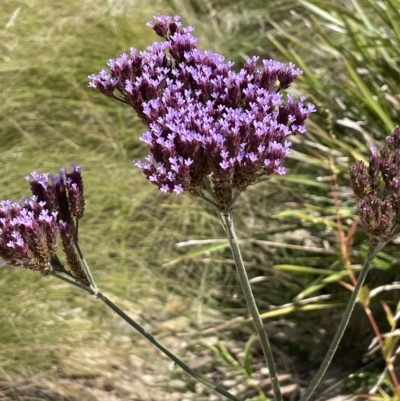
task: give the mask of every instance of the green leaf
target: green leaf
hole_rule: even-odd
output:
[[[285,307],[277,308],[276,310],[265,312],[260,315],[262,319],[267,319],[276,317],[280,317],[286,315],[297,312],[304,312],[329,309],[338,308],[345,306],[345,303],[337,302],[327,302],[325,303],[319,303],[304,305],[293,305]]]
[[[253,372],[252,373],[251,358],[251,347],[254,342],[254,341],[258,340],[258,336],[254,334],[250,336],[250,337],[246,343],[244,350],[244,367],[247,373],[248,377],[251,377]]]
[[[369,107],[373,111],[380,117],[385,124],[390,133],[395,127],[395,125],[388,114],[383,109],[379,103],[374,97],[368,88],[349,62],[347,60],[343,60],[345,65],[357,87],[360,91],[359,96],[360,101],[365,102]]]
[[[291,273],[301,274],[305,274],[310,275],[308,274],[317,275],[329,275],[336,274],[336,272],[331,270],[325,269],[321,269],[304,266],[300,266],[283,264],[281,265],[276,265],[272,266],[272,269],[280,271],[293,272]]]

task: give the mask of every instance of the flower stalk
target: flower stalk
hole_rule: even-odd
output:
[[[53,276],[61,280],[77,287],[95,296],[111,309],[119,316],[157,348],[183,370],[196,380],[230,400],[235,401],[241,401],[231,393],[207,380],[197,372],[191,368],[184,362],[160,343],[147,331],[138,323],[123,311],[107,297],[96,287],[96,291],[92,288],[72,280],[62,275],[56,271],[51,271]]]
[[[243,261],[234,228],[232,213],[228,212],[229,213],[219,213],[219,216],[225,230],[231,249],[238,275],[240,283],[242,287],[245,299],[253,320],[257,333],[259,337],[271,379],[274,396],[275,401],[283,401],[276,368],[271,346],[266,332],[258,309],[255,300],[247,274]]]
[[[316,108],[311,104],[305,105],[305,96],[296,101],[292,94],[282,94],[302,72],[292,63],[285,64],[274,60],[260,60],[255,56],[246,59],[242,68],[233,70],[234,62],[226,61],[224,56],[208,51],[202,51],[197,48],[198,39],[192,35],[193,28],[183,26],[179,16],[155,16],[156,22],[148,24],[164,41],[154,43],[143,52],[138,53],[135,48],[108,63],[109,69],[89,76],[89,86],[112,98],[132,107],[147,128],[140,139],[148,145],[150,153],[144,161],[136,161],[135,165],[141,169],[148,180],[164,193],[185,193],[203,200],[215,208],[227,234],[247,304],[254,321],[271,376],[275,401],[282,401],[281,393],[271,347],[253,296],[234,230],[231,211],[241,193],[263,176],[286,173],[282,162],[290,152],[291,142],[287,139],[291,135],[303,134],[306,130],[305,121]]]
[[[79,222],[84,214],[85,199],[83,193],[83,185],[80,166],[73,165],[73,173],[68,173],[66,169],[60,169],[58,177],[47,173],[42,175],[34,172],[27,178],[34,196],[30,199],[26,199],[22,202],[0,201],[0,257],[4,259],[5,264],[19,266],[38,271],[44,275],[50,275],[81,289],[98,298],[181,368],[196,380],[232,401],[240,401],[237,397],[220,387],[213,384],[191,368],[179,358],[161,344],[139,324],[131,318],[101,292],[96,284],[93,276],[78,242],[79,232]],[[61,238],[62,248],[65,254],[66,268],[56,253],[58,249],[58,238]]]
[[[367,275],[371,263],[379,251],[383,248],[386,243],[375,241],[370,241],[369,251],[365,260],[357,281],[346,308],[341,322],[329,348],[319,369],[300,399],[300,401],[308,401],[314,392],[327,370],[332,360],[349,322],[353,311],[358,299],[358,296]]]
[[[369,237],[369,250],[345,311],[341,322],[327,353],[318,371],[303,395],[299,401],[307,401],[314,392],[329,366],[347,326],[372,261],[379,251],[392,239],[399,233],[400,229],[400,127],[396,127],[392,133],[386,139],[386,143],[378,153],[376,146],[371,147],[371,155],[368,168],[363,161],[356,162],[350,169],[350,176],[351,184],[354,194],[359,198],[358,209],[361,223],[366,233]]]

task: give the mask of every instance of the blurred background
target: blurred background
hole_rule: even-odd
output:
[[[30,194],[24,177],[32,171],[55,173],[74,162],[82,165],[88,210],[79,229],[83,251],[101,290],[172,350],[214,382],[236,393],[241,399],[266,400],[270,391],[268,377],[235,273],[233,262],[218,219],[211,207],[187,196],[162,195],[131,162],[147,155],[147,149],[138,139],[144,128],[132,110],[87,87],[87,76],[106,67],[107,61],[134,47],[142,51],[159,37],[144,24],[156,14],[181,15],[184,25],[194,25],[200,48],[222,53],[240,68],[245,58],[254,55],[294,63],[305,71],[288,91],[296,96],[304,94],[319,110],[311,116],[305,136],[293,138],[293,153],[287,161],[287,175],[265,179],[244,193],[234,214],[237,232],[256,297],[274,348],[285,398],[296,400],[317,369],[334,334],[350,294],[348,268],[359,270],[367,250],[367,239],[357,223],[356,201],[349,186],[348,168],[356,160],[368,160],[370,145],[380,145],[400,121],[400,0],[245,0],[68,0],[0,0],[0,199],[18,200]],[[0,400],[91,400],[220,400],[217,396],[187,377],[94,297],[54,279],[10,266],[0,269]],[[363,307],[357,306],[338,353],[315,398],[327,400],[335,396],[375,391],[377,399],[399,399],[385,375],[386,365]],[[375,261],[364,292],[377,327],[386,340],[389,357],[397,351],[398,288],[400,269],[398,242],[388,245]]]

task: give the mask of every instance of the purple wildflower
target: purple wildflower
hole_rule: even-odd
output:
[[[73,216],[79,219],[83,216],[84,208],[83,185],[81,174],[81,168],[73,164],[73,170],[70,174],[63,167],[57,176],[48,173],[42,174],[35,172],[25,178],[29,181],[33,196],[29,199],[25,199],[20,203],[16,203],[9,200],[0,201],[0,267],[6,264],[24,267],[30,269],[39,271],[44,275],[50,274],[52,270],[66,273],[56,255],[58,248],[58,241],[60,237],[70,271],[69,274],[82,284],[89,286],[90,282],[83,268],[75,247],[76,235],[76,228],[74,224]]]
[[[371,147],[371,155],[368,167],[361,161],[355,163],[350,170],[351,185],[355,194],[360,200],[358,207],[361,222],[366,232],[371,238],[375,238],[382,242],[387,242],[397,234],[400,230],[400,127],[397,127],[386,140],[386,143],[379,153],[375,146]]]
[[[36,172],[32,172],[30,176],[25,177],[30,185],[33,194],[41,201],[45,201],[49,210],[58,212],[58,219],[73,225],[73,220],[72,216],[79,218],[83,218],[85,202],[83,191],[83,183],[81,173],[81,167],[72,163],[73,170],[70,174],[65,168],[60,169],[58,175],[54,175],[47,173],[41,175]]]
[[[57,212],[49,212],[45,207],[45,202],[39,202],[35,195],[29,200],[25,200],[23,204],[12,202],[8,200],[0,201],[0,257],[4,259],[7,264],[18,266],[23,266],[29,269],[40,271],[44,275],[49,274],[49,264],[50,258],[57,252]]]
[[[242,69],[233,71],[233,62],[226,62],[223,56],[209,51],[200,51],[197,47],[198,39],[192,36],[193,28],[181,26],[180,17],[155,16],[156,24],[148,23],[164,41],[155,43],[145,51],[137,53],[136,49],[108,63],[110,70],[91,75],[89,85],[102,93],[132,106],[148,129],[140,138],[150,147],[150,153],[145,162],[136,161],[135,165],[141,168],[147,179],[159,187],[162,192],[179,193],[186,191],[195,196],[207,196],[221,210],[229,209],[237,195],[263,175],[284,174],[283,160],[290,151],[291,142],[286,137],[305,132],[305,120],[315,109],[313,105],[304,105],[305,98],[295,101],[293,95],[283,96],[279,91],[288,88],[301,72],[291,63],[287,65],[273,60],[263,60],[263,70],[257,67],[258,56],[247,59]]]

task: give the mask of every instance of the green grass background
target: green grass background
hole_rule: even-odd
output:
[[[194,239],[198,241],[223,238],[223,232],[211,207],[188,197],[161,194],[132,164],[132,160],[144,157],[148,152],[138,139],[144,128],[131,110],[87,87],[87,76],[104,68],[108,59],[116,57],[133,46],[142,50],[158,38],[145,24],[155,14],[180,14],[184,23],[195,26],[200,48],[216,50],[240,65],[245,57],[255,54],[295,62],[305,73],[290,90],[294,95],[306,94],[319,110],[310,120],[308,133],[303,138],[294,138],[294,151],[288,162],[288,175],[263,181],[243,194],[235,218],[250,276],[264,278],[253,285],[261,311],[308,296],[330,294],[333,298],[316,306],[314,311],[295,311],[273,320],[294,322],[303,328],[299,336],[281,344],[284,352],[300,356],[312,365],[320,359],[340,314],[348,292],[337,283],[337,274],[345,276],[337,238],[337,224],[332,189],[336,184],[340,215],[346,232],[356,217],[354,199],[349,188],[348,167],[355,159],[368,158],[368,147],[384,139],[400,121],[400,10],[399,0],[363,1],[272,1],[176,0],[100,1],[2,0],[0,6],[0,198],[17,200],[30,195],[24,176],[32,171],[53,172],[73,162],[82,165],[88,209],[81,226],[82,248],[101,289],[152,329],[158,323],[183,315],[189,323],[186,329],[204,329],[206,316],[217,311],[219,319],[229,321],[238,315],[247,316],[229,252],[224,242],[205,243],[179,248],[175,244]],[[51,381],[54,366],[67,366],[73,350],[95,349],[100,343],[117,353],[118,345],[109,340],[120,331],[112,314],[94,299],[60,282],[20,269],[5,267],[0,270],[0,377],[11,386],[16,379],[40,374]],[[372,329],[364,322],[353,322],[342,349],[359,344],[357,360],[348,368],[356,370],[363,366],[362,357]],[[394,244],[377,261],[375,267],[384,271],[383,282],[388,283],[396,279],[398,250]],[[362,263],[366,241],[361,229],[355,235],[351,261],[356,266]],[[382,311],[378,306],[383,332],[390,330]],[[146,350],[133,344],[132,352],[147,358]],[[396,296],[386,299],[395,312]],[[322,345],[316,349],[313,343],[322,336]],[[175,300],[180,307],[164,307]]]

